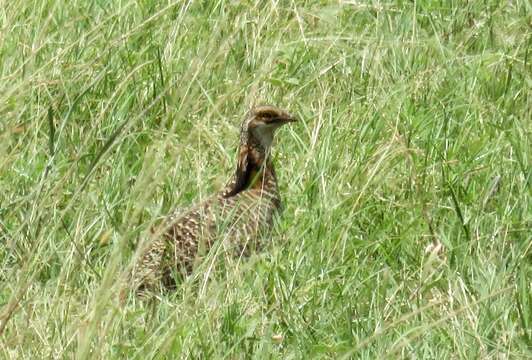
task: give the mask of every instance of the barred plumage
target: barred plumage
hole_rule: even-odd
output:
[[[285,111],[272,106],[260,106],[251,110],[242,125],[236,172],[231,182],[218,194],[178,216],[174,214],[168,217],[161,227],[155,229],[153,238],[134,270],[133,276],[134,288],[140,291],[157,291],[162,287],[172,287],[175,282],[171,275],[174,270],[187,274],[191,272],[195,262],[208,253],[215,244],[222,246],[223,252],[229,252],[236,256],[247,254],[250,250],[261,247],[258,241],[263,231],[267,230],[272,223],[273,217],[281,205],[274,168],[270,158],[270,150],[275,130],[282,125],[296,120]]]

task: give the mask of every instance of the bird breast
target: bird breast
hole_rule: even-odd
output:
[[[278,208],[278,194],[261,189],[250,189],[228,198],[218,196],[207,201],[198,207],[191,210],[171,224],[165,236],[173,241],[174,248],[172,253],[177,268],[184,266],[186,271],[190,271],[196,258],[200,258],[207,253],[216,241],[220,241],[224,249],[230,251],[248,252],[248,248],[259,248],[260,234],[269,228],[272,223],[274,214]]]

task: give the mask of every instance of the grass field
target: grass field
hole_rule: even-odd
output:
[[[259,4],[249,1],[113,1],[3,0],[0,7],[0,359],[76,358],[83,359],[217,358],[516,359],[532,357],[531,64],[531,4],[527,1],[274,1]],[[302,121],[279,131],[274,152],[285,208],[264,251],[209,275],[200,268],[174,292],[145,303],[131,295],[123,305],[119,300],[138,243],[160,217],[175,208],[184,208],[221,188],[233,171],[240,122],[252,104],[271,103],[294,112]]]

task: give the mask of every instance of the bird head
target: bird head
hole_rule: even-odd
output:
[[[275,131],[284,124],[295,122],[296,118],[285,111],[274,106],[268,105],[261,106],[257,106],[250,111],[247,118],[244,122],[242,130],[242,141],[248,143],[250,139],[261,145],[264,151],[266,152],[270,149]]]

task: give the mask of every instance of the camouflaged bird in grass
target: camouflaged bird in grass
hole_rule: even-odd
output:
[[[163,287],[170,288],[176,284],[172,274],[176,272],[186,275],[191,272],[195,264],[211,251],[219,250],[234,256],[240,256],[248,254],[250,250],[260,248],[260,236],[272,225],[273,217],[282,205],[278,189],[276,176],[270,154],[273,138],[276,130],[283,125],[295,121],[295,118],[285,111],[273,106],[258,106],[251,110],[242,124],[236,169],[233,179],[222,191],[181,214],[170,215],[161,227],[155,230],[151,241],[134,270],[134,287],[138,292],[157,291]]]

